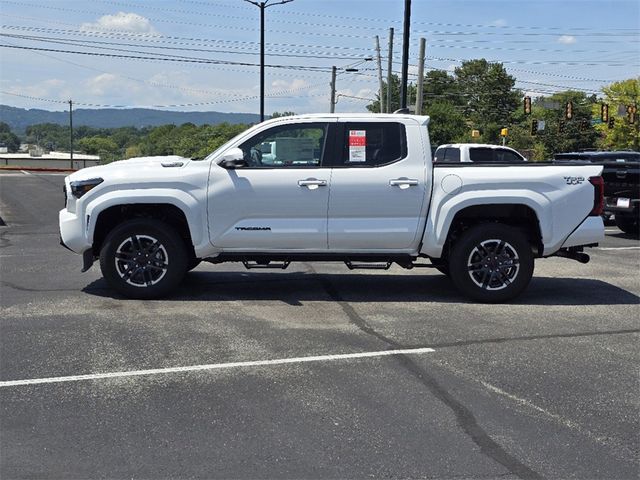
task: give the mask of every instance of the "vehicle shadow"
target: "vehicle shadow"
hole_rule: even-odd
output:
[[[443,275],[356,274],[352,273],[338,274],[294,272],[194,272],[189,273],[176,292],[163,300],[168,301],[280,301],[292,305],[300,305],[306,301],[334,301],[375,303],[380,302],[403,302],[474,303],[464,298],[455,288],[449,279]],[[516,305],[617,305],[640,304],[640,297],[616,286],[599,280],[574,278],[534,277],[525,292],[510,303]],[[82,291],[92,295],[114,298],[124,298],[110,289],[102,278],[86,286]]]
[[[624,239],[636,240],[640,240],[640,237],[637,235],[626,233],[621,231],[619,232],[607,232],[606,235],[608,237]]]

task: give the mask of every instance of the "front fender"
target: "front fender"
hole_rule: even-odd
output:
[[[208,243],[204,228],[206,221],[204,204],[187,192],[178,189],[162,188],[148,188],[150,189],[116,190],[105,193],[89,201],[84,208],[85,214],[83,219],[86,235],[90,243],[93,243],[94,235],[99,214],[108,208],[119,205],[136,204],[170,204],[180,209],[185,215],[195,250],[198,251],[200,246]]]

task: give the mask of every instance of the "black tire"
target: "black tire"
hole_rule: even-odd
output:
[[[194,269],[200,264],[202,260],[194,257],[191,257],[188,261],[187,266],[187,270],[188,272],[193,270]]]
[[[105,239],[100,252],[100,264],[103,276],[112,288],[127,297],[141,299],[153,299],[165,296],[175,289],[182,280],[187,270],[188,260],[187,250],[182,239],[171,226],[155,219],[133,219],[118,225]]]
[[[430,260],[432,265],[441,273],[447,276],[449,276],[449,265],[446,260],[441,259],[431,258]]]
[[[481,224],[467,230],[454,245],[451,251],[449,265],[450,277],[457,288],[466,296],[474,300],[487,303],[505,302],[519,295],[528,285],[533,275],[534,261],[531,246],[524,235],[515,228],[500,224]]]
[[[635,236],[640,236],[640,215],[623,215],[615,214],[615,220],[616,226],[625,233]]]

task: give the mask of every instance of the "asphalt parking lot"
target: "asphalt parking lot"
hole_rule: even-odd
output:
[[[81,258],[58,245],[57,212],[63,205],[62,175],[0,173],[0,215],[7,225],[0,228],[0,478],[115,478],[561,478],[636,479],[640,474],[640,348],[640,242],[612,227],[587,266],[561,257],[539,260],[532,284],[520,298],[508,305],[480,305],[463,300],[446,277],[433,270],[348,271],[342,264],[292,264],[287,271],[247,271],[240,265],[200,265],[173,297],[159,302],[121,299],[107,288],[97,266],[81,275]]]

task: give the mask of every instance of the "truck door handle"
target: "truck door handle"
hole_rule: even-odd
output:
[[[418,180],[414,179],[403,178],[399,178],[397,179],[393,179],[389,180],[389,185],[391,186],[395,186],[400,187],[402,190],[411,186],[416,186],[419,184]]]
[[[298,180],[298,185],[301,187],[307,187],[311,190],[316,189],[321,186],[327,186],[327,181],[325,180],[320,180],[313,178],[308,178],[310,179]]]

